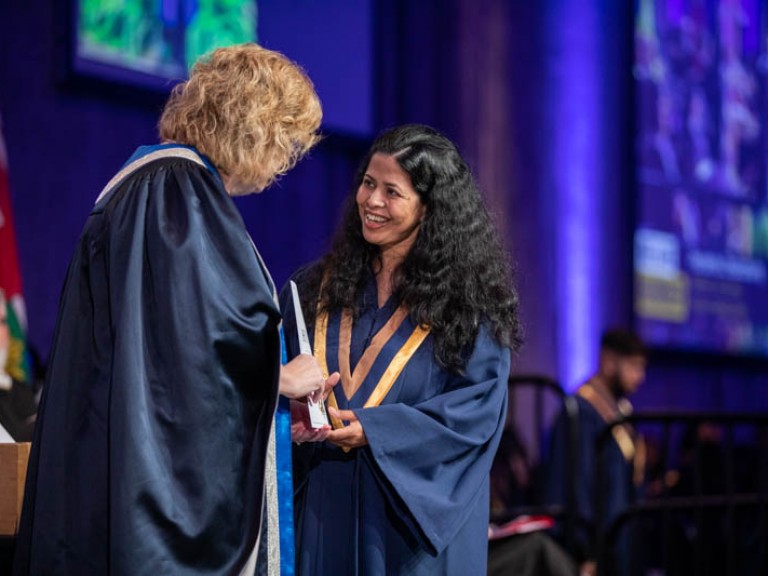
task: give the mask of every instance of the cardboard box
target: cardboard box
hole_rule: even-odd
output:
[[[0,535],[14,536],[17,532],[21,513],[27,469],[31,443],[0,443]]]

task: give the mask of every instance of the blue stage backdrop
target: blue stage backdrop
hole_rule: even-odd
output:
[[[280,284],[295,267],[318,256],[327,245],[357,163],[371,135],[382,128],[406,121],[432,124],[456,140],[470,162],[512,249],[527,340],[515,362],[515,370],[549,373],[571,389],[595,367],[598,334],[605,325],[632,323],[633,141],[627,121],[631,117],[632,3],[603,0],[544,0],[536,3],[500,0],[369,0],[371,2],[291,0],[293,24],[271,38],[265,27],[270,13],[279,14],[280,5],[262,0],[259,33],[265,43],[301,61],[316,80],[327,111],[327,138],[311,156],[264,195],[238,201],[250,230]],[[32,344],[47,357],[56,314],[58,296],[69,258],[96,193],[137,145],[153,141],[160,103],[121,98],[121,94],[70,90],[58,84],[60,24],[52,0],[0,3],[0,102],[10,163],[10,180]],[[675,354],[653,357],[648,382],[636,396],[639,407],[767,408],[765,368],[736,360],[707,364]],[[324,52],[323,32],[342,33],[357,25],[355,32]],[[328,20],[317,15],[317,5],[331,6],[353,20]]]

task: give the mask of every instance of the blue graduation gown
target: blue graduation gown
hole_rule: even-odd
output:
[[[59,316],[33,444],[15,561],[15,574],[100,575],[173,575],[238,574],[256,544],[262,508],[265,454],[277,396],[280,359],[279,314],[271,289],[237,209],[214,171],[182,158],[156,159],[132,174],[93,207],[69,267],[60,302]]]
[[[413,332],[413,325],[407,318],[384,346],[359,390],[348,400],[340,384],[334,390],[340,408],[353,410],[363,426],[369,445],[346,452],[329,443],[305,444],[295,449],[297,572],[300,576],[385,574],[448,575],[484,574],[486,570],[489,505],[489,471],[505,422],[510,353],[495,342],[485,328],[480,331],[463,375],[450,374],[435,362],[431,335],[416,351],[379,407],[362,408],[395,354]],[[396,310],[396,304],[391,301],[377,310],[375,281],[371,278],[360,298],[361,316],[353,324],[349,366],[354,369],[372,338]],[[338,370],[340,312],[330,314],[327,338],[327,361],[330,372]],[[290,290],[284,290],[282,299],[289,356],[299,353]],[[301,273],[294,278],[302,290]]]
[[[627,460],[616,442],[612,438],[603,443],[602,463],[603,480],[601,493],[597,493],[595,474],[597,461],[596,439],[607,428],[606,420],[587,399],[576,394],[575,399],[578,411],[578,432],[575,477],[569,477],[566,473],[569,438],[569,425],[565,410],[558,415],[552,431],[549,460],[545,488],[545,501],[549,504],[565,506],[567,502],[567,491],[573,483],[575,512],[578,519],[575,531],[575,549],[570,551],[580,561],[594,559],[596,552],[596,530],[604,530],[614,518],[638,498],[638,489],[633,485],[634,464],[632,460]],[[601,527],[595,527],[597,513],[595,499],[596,495],[601,498],[604,514]],[[618,551],[627,557],[626,541],[623,531]],[[556,533],[562,537],[562,526],[558,525]]]

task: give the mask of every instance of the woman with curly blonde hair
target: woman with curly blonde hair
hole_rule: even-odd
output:
[[[161,145],[140,147],[101,193],[87,220],[63,288],[56,331],[33,444],[15,560],[15,574],[254,574],[269,474],[274,477],[274,441],[269,438],[279,394],[298,399],[326,384],[315,360],[306,356],[280,368],[280,318],[272,282],[230,196],[260,191],[295,164],[317,141],[322,109],[311,82],[297,65],[279,53],[248,43],[215,50],[195,65],[188,80],[174,88],[160,120]],[[269,544],[275,537],[270,524]]]
[[[222,174],[230,194],[237,195],[263,190],[278,176],[288,171],[319,139],[316,133],[322,116],[320,102],[305,74],[282,54],[249,43],[234,49],[219,50],[196,64],[189,80],[175,88],[165,108],[159,124],[160,135],[163,140],[191,145],[208,158]]]

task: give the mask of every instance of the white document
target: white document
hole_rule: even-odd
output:
[[[15,441],[7,431],[1,424],[0,426],[0,443],[15,443]]]
[[[291,287],[296,321],[299,343],[300,353],[312,356],[313,354],[299,297],[297,285],[292,280],[290,283]],[[306,398],[310,416],[311,427],[315,429],[330,425],[323,400],[324,389],[322,388]]]

